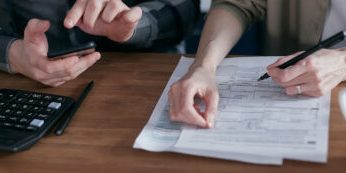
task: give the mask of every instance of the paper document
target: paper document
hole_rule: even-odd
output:
[[[266,66],[274,62],[277,57],[246,57],[225,59],[219,66],[217,70],[217,80],[220,98],[217,116],[214,129],[203,129],[172,122],[169,120],[168,101],[167,94],[171,84],[183,76],[194,59],[182,57],[163,92],[148,122],[136,140],[134,147],[151,151],[170,151],[195,155],[241,161],[260,164],[282,164],[283,159],[290,159],[325,163],[327,159],[330,100],[330,94],[317,98],[301,96],[287,96],[281,87],[277,85],[270,79],[257,82],[257,78],[266,72]]]

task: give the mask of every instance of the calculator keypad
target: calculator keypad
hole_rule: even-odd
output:
[[[45,124],[50,121],[56,113],[60,111],[65,100],[65,98],[61,96],[26,91],[6,89],[2,89],[0,92],[0,127],[20,129],[21,130],[25,130],[34,131],[44,127]]]

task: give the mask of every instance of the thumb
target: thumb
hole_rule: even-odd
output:
[[[49,29],[50,25],[49,21],[36,19],[31,19],[28,23],[25,29],[24,34],[24,40],[28,42],[32,43],[36,45],[41,45],[47,41],[46,38],[45,32]]]
[[[127,23],[135,23],[139,21],[142,16],[142,9],[139,7],[134,7],[127,11],[125,11],[122,17],[123,21]]]
[[[212,128],[214,125],[215,118],[217,113],[218,105],[219,96],[217,91],[209,91],[209,92],[204,99],[206,104],[205,119],[206,119],[208,128]]]
[[[297,52],[291,55],[285,56],[280,58],[275,62],[274,63],[269,65],[267,68],[267,69],[274,68],[275,68],[280,65],[286,62],[302,53],[303,53],[302,50],[301,52]]]

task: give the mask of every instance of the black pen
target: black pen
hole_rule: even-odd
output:
[[[81,104],[88,94],[93,87],[94,83],[94,81],[92,81],[88,83],[88,84],[84,89],[77,100],[76,101],[72,106],[71,110],[69,110],[68,115],[66,115],[63,119],[58,125],[55,132],[56,135],[62,135],[65,129],[71,120],[75,113],[77,111]]]
[[[323,48],[327,48],[332,46],[341,41],[343,41],[346,35],[346,31],[342,31],[338,33],[323,41],[299,55],[277,67],[281,68],[279,69],[284,69],[294,64],[310,55],[319,50]],[[260,77],[257,81],[260,81],[271,77],[266,73]]]

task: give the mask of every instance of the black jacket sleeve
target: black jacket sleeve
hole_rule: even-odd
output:
[[[10,3],[6,0],[0,0],[0,14],[1,18],[0,23],[0,70],[4,71],[11,72],[10,67],[8,61],[8,54],[9,48],[12,42],[17,39],[16,37],[14,24],[12,19],[11,8]]]
[[[199,0],[151,0],[142,2],[135,5],[142,8],[143,12],[143,16],[138,25],[133,36],[127,43],[142,48],[147,48],[152,46],[163,45],[167,45],[179,43],[185,36],[192,33],[200,16],[200,4]]]

